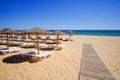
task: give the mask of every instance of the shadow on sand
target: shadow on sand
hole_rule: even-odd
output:
[[[55,49],[53,48],[40,48],[40,50],[46,51],[50,51]]]
[[[4,58],[3,61],[5,63],[9,63],[14,64],[26,62],[33,63],[39,61],[37,60],[33,60],[35,61],[28,59],[30,58],[25,57],[27,58],[23,58],[19,53],[18,55],[14,55]]]
[[[0,52],[0,56],[5,55],[4,53]]]

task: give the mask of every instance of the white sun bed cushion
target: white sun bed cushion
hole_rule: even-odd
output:
[[[8,51],[10,53],[16,51],[20,51],[22,49],[18,47],[8,47],[10,48],[6,48],[0,49],[0,52],[3,52],[5,55]]]
[[[32,51],[34,52],[29,52],[25,54],[22,55],[26,55],[31,56],[41,57],[45,57],[49,55],[52,55],[54,53],[50,51],[40,52],[38,55],[37,51]]]

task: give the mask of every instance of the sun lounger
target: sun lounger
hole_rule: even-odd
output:
[[[18,38],[14,40],[17,41],[19,41],[17,42],[24,40],[22,38]]]
[[[48,45],[44,43],[40,43],[39,46],[40,48],[44,48],[49,46]],[[36,44],[35,45],[36,47]]]
[[[45,40],[45,43],[48,44],[55,44],[55,41],[49,40]]]
[[[68,40],[70,39],[67,38],[63,39],[63,41],[70,41]]]
[[[38,42],[43,43],[44,43],[44,41],[40,39],[39,40]],[[37,42],[37,40],[34,41]]]
[[[56,44],[52,44],[47,46],[49,47],[47,48],[53,48],[55,50],[59,50],[57,51],[64,49],[62,48],[66,48],[66,46],[64,45],[58,45],[58,48]]]
[[[14,41],[10,41],[9,44],[11,46],[20,46],[23,42],[18,41],[20,42]]]
[[[3,45],[7,44],[7,41],[2,40],[1,42],[0,40],[0,44]]]
[[[0,53],[1,52],[5,54],[17,51],[20,51],[22,49],[18,47],[10,47],[8,48],[4,48],[0,49]]]
[[[56,48],[57,46],[57,45],[55,44],[52,44],[47,46],[52,47]],[[59,46],[58,47],[62,48],[66,48],[66,46],[64,45],[58,45]]]
[[[45,43],[48,44],[57,44],[57,41],[55,40],[45,40]],[[58,43],[59,44],[63,42],[62,40],[59,40]]]
[[[24,42],[18,42],[14,41],[13,44],[19,45],[23,43]]]
[[[58,40],[63,40],[62,36],[61,38],[60,36]],[[56,40],[57,40],[57,38],[53,39]]]
[[[23,54],[21,54],[24,59],[27,55],[32,61],[33,57],[36,58],[34,57],[39,58],[40,58],[42,62],[45,58],[46,59],[47,56],[49,56],[53,55],[53,52],[48,51],[44,52],[42,52],[39,54],[35,51],[31,52],[30,52]]]
[[[35,43],[23,43],[22,42],[21,47],[35,47]]]
[[[30,39],[27,39],[24,41],[29,42],[34,42],[34,41]]]

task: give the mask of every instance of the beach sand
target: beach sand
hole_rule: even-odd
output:
[[[120,37],[115,37],[97,36],[76,36],[72,36],[75,38],[74,41],[67,41],[62,43],[67,47],[60,51],[53,51],[54,53],[54,55],[49,57],[45,60],[43,62],[39,61],[32,63],[31,63],[27,61],[23,61],[16,63],[7,62],[3,61],[7,58],[9,60],[13,61],[11,57],[15,55],[19,54],[20,53],[15,53],[3,55],[0,55],[0,80],[78,80],[80,69],[80,65],[82,52],[82,48],[83,44],[91,44],[105,64],[117,80],[120,80]],[[28,52],[36,49],[33,48],[24,49],[20,52],[23,53]],[[62,36],[64,38],[69,36]],[[2,46],[0,47],[4,47],[6,46]]]

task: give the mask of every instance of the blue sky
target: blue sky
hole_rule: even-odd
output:
[[[120,30],[120,0],[0,0],[0,29],[6,28],[6,27],[17,30],[31,29],[33,27],[39,27],[47,30],[48,29],[69,29],[92,30],[99,30],[103,29],[108,30]]]

